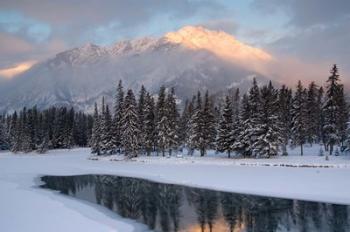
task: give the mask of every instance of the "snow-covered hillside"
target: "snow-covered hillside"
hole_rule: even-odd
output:
[[[245,90],[250,84],[252,76],[256,76],[261,80],[265,80],[263,68],[264,64],[272,59],[271,55],[261,50],[242,43],[230,35],[219,31],[211,31],[202,27],[194,27],[188,26],[176,32],[171,32],[160,38],[144,38],[119,42],[111,46],[105,47],[89,44],[60,53],[50,59],[35,65],[29,70],[8,82],[0,84],[0,111],[17,109],[25,106],[29,107],[35,105],[42,108],[52,105],[72,105],[83,110],[91,109],[93,103],[105,94],[110,102],[119,79],[123,80],[125,86],[136,90],[143,84],[155,94],[161,85],[175,87],[177,95],[181,99],[189,97],[198,90],[204,90],[208,89],[213,93],[224,90],[229,87],[240,87]]]

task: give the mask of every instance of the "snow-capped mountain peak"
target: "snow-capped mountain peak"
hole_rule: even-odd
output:
[[[239,41],[233,36],[222,31],[217,31],[209,30],[201,26],[186,26],[175,32],[166,33],[165,37],[169,42],[181,44],[191,49],[204,49],[210,51],[219,56],[226,59],[230,60],[234,62],[239,61],[256,61],[267,62],[271,60],[272,56],[266,52],[261,49],[250,46]]]
[[[18,109],[24,106],[30,107],[34,105],[43,108],[53,105],[72,105],[83,110],[91,109],[94,103],[104,96],[111,101],[115,90],[115,86],[119,80],[123,81],[125,88],[131,88],[137,90],[143,85],[154,94],[162,84],[168,87],[175,87],[177,95],[182,100],[189,97],[198,90],[210,89],[212,93],[224,90],[232,83],[238,83],[237,87],[245,89],[249,86],[251,81],[248,77],[254,74],[263,79],[260,65],[272,59],[268,53],[240,42],[231,35],[221,31],[214,31],[201,27],[187,26],[176,32],[171,32],[159,38],[144,38],[122,41],[110,46],[105,47],[89,43],[77,48],[71,49],[60,53],[48,60],[38,64],[0,87],[0,111],[5,110]]]

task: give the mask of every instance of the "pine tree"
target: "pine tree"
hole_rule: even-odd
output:
[[[135,97],[133,91],[129,89],[125,98],[123,111],[123,117],[121,121],[121,130],[122,146],[124,150],[126,156],[130,158],[135,157],[137,157],[139,150],[139,132],[140,134],[137,112],[137,106]]]
[[[276,89],[272,85],[271,80],[268,86],[264,86],[261,90],[261,112],[259,121],[260,125],[259,126],[258,137],[253,145],[254,152],[257,157],[265,157],[276,156],[278,152],[279,145],[282,144],[283,140],[281,132],[281,124],[278,112],[278,97]]]
[[[252,156],[254,151],[254,145],[260,135],[261,127],[260,129],[261,124],[260,119],[261,121],[261,100],[260,91],[255,78],[254,78],[253,82],[253,86],[250,88],[248,96],[244,96],[242,103],[241,122],[241,126],[239,135],[237,141],[233,145],[234,150],[238,151],[245,156]]]
[[[229,159],[231,154],[233,141],[232,135],[233,127],[233,115],[232,104],[229,96],[226,96],[225,101],[225,105],[222,113],[221,120],[219,123],[218,133],[216,145],[217,145],[217,150],[221,152],[227,152]]]
[[[323,110],[322,110],[324,102],[324,91],[322,86],[318,89],[317,98],[317,103],[316,101],[317,109],[317,113],[316,111],[317,119],[317,142],[321,142],[324,144],[325,144],[323,132],[324,120]]]
[[[305,144],[306,140],[306,130],[307,126],[306,124],[307,112],[306,103],[307,93],[302,84],[300,80],[298,83],[296,92],[294,97],[291,111],[292,117],[292,144],[295,145],[299,145],[301,149],[301,155],[303,155],[303,145]]]
[[[153,97],[148,93],[147,92],[145,99],[144,120],[144,145],[147,155],[149,156],[154,149],[156,137],[155,122],[155,105]]]
[[[307,112],[306,119],[306,127],[307,125],[306,132],[306,140],[311,144],[315,143],[317,141],[318,133],[318,123],[319,125],[318,118],[318,112],[319,114],[318,108],[319,108],[317,104],[318,96],[318,90],[316,85],[315,82],[311,82],[308,89],[307,96],[306,108]]]
[[[100,141],[101,145],[100,146],[102,155],[103,154],[112,154],[113,152],[112,135],[111,128],[112,120],[110,112],[109,107],[108,105],[105,105],[104,99],[103,97],[102,104],[102,113],[100,119]]]
[[[100,140],[101,142],[100,133],[100,117],[98,111],[97,104],[95,103],[94,113],[93,120],[92,133],[90,141],[91,153],[99,155],[101,154]]]
[[[5,116],[0,116],[0,150],[7,150],[9,148],[8,145],[6,131],[5,120]]]
[[[280,90],[279,89],[278,100],[278,108],[280,123],[281,130],[280,130],[283,141],[282,144],[282,155],[288,155],[287,151],[287,147],[290,136],[291,116],[292,94],[292,90],[288,89],[284,84]]]
[[[146,134],[144,129],[145,113],[145,99],[147,92],[144,86],[142,84],[141,89],[139,95],[137,107],[138,119],[140,120],[138,120],[140,132],[139,140],[140,144],[140,149],[143,153],[144,149],[145,139]]]
[[[190,151],[190,155],[192,155],[194,150],[196,149],[200,149],[200,146],[202,138],[202,124],[203,126],[202,117],[202,100],[200,92],[197,93],[196,102],[197,100],[196,105],[193,113],[190,120],[188,144]]]
[[[165,90],[166,90],[164,86],[161,86],[159,91],[157,103],[156,108],[156,131],[157,135],[156,142],[157,151],[161,151],[164,157],[165,153],[166,145],[167,142],[165,137],[163,136],[166,134],[167,126],[166,103],[166,95]]]
[[[340,142],[342,136],[341,131],[343,126],[343,120],[347,120],[347,116],[343,117],[348,113],[342,111],[346,111],[346,104],[344,99],[343,101],[343,86],[339,82],[339,78],[338,69],[336,65],[334,65],[331,70],[331,76],[328,78],[327,83],[326,99],[323,107],[324,121],[324,125],[323,129],[326,143],[329,150],[329,154],[332,155],[334,145]]]
[[[175,96],[175,91],[173,87],[169,93],[168,93],[166,101],[166,112],[168,120],[168,125],[169,123],[167,134],[169,142],[169,155],[173,154],[172,153],[172,150],[176,150],[178,146],[179,141],[178,132],[178,124],[179,114],[177,108]]]
[[[214,114],[213,109],[212,101],[210,100],[208,91],[206,91],[204,105],[202,116],[202,124],[203,122],[202,129],[202,136],[200,148],[201,156],[205,156],[206,150],[211,149],[215,149],[216,131],[216,123]]]
[[[121,79],[118,84],[116,98],[115,96],[114,113],[114,117],[112,123],[111,129],[112,137],[111,141],[113,149],[112,148],[112,153],[115,153],[116,151],[121,152],[121,119],[123,118],[123,114],[124,92],[123,87]]]

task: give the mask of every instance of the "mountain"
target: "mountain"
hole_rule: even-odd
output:
[[[255,75],[258,79],[265,80],[263,72],[264,64],[272,59],[271,55],[263,51],[240,42],[231,35],[221,31],[212,31],[202,27],[187,26],[176,32],[171,32],[159,38],[144,38],[119,42],[111,46],[105,47],[89,44],[59,53],[55,57],[34,65],[29,70],[10,80],[0,84],[0,111],[18,109],[24,106],[30,107],[36,105],[41,109],[53,105],[71,105],[82,110],[90,110],[95,102],[105,95],[111,103],[118,80],[122,80],[125,88],[130,88],[137,90],[143,85],[154,94],[162,84],[168,87],[175,87],[178,98],[183,99],[190,97],[198,90],[209,90],[213,93],[229,88],[236,87],[247,89],[251,82],[251,78]]]

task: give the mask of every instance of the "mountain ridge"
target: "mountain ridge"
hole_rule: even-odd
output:
[[[38,105],[41,109],[53,105],[71,105],[82,110],[91,110],[93,103],[105,95],[110,99],[118,80],[122,80],[126,88],[138,89],[143,85],[153,93],[156,93],[161,85],[168,87],[175,87],[180,99],[184,99],[189,97],[198,90],[210,89],[213,93],[231,86],[247,88],[252,75],[264,80],[264,74],[252,65],[248,66],[244,63],[255,62],[259,65],[272,58],[269,54],[259,49],[251,47],[236,40],[233,36],[221,31],[212,31],[202,27],[187,26],[176,32],[171,32],[160,38],[154,38],[148,37],[123,41],[104,47],[89,43],[77,48],[64,51],[45,61],[36,64],[29,70],[3,85],[0,97],[0,111],[18,109],[24,106]],[[224,44],[230,53],[238,53],[231,56],[232,60],[221,54]],[[193,48],[187,44],[194,39],[197,47]],[[227,45],[228,41],[232,41],[231,47]],[[242,56],[242,63],[238,60]],[[182,42],[179,38],[187,42]],[[243,56],[245,52],[248,56]],[[252,53],[251,58],[248,53]]]

